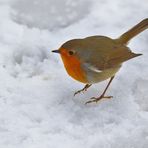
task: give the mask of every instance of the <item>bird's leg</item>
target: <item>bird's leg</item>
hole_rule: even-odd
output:
[[[114,96],[104,96],[107,90],[111,83],[114,78],[114,76],[112,77],[111,78],[107,85],[105,89],[100,97],[92,97],[89,102],[88,100],[85,104],[92,103],[92,102],[96,102],[96,103],[100,100],[104,98],[108,98],[109,99],[113,97]]]
[[[79,90],[74,93],[74,96],[82,92],[87,91],[87,89],[93,84],[86,84],[83,89]]]

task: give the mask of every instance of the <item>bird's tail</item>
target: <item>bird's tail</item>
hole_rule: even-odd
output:
[[[117,40],[119,42],[123,44],[128,44],[129,41],[134,37],[143,31],[147,29],[148,29],[148,18],[147,18],[143,20],[135,26],[120,36]]]

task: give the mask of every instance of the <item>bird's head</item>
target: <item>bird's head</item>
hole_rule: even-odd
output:
[[[64,64],[67,68],[68,65],[73,65],[77,66],[75,65],[79,64],[80,60],[79,61],[80,51],[79,49],[80,45],[80,39],[76,39],[68,41],[61,46],[58,50],[54,50],[51,52],[58,53],[60,54]]]

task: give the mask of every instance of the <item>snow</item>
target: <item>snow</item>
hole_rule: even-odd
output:
[[[122,68],[117,75],[110,88],[107,93],[115,97],[110,100],[103,100],[96,104],[83,105],[90,97],[99,95],[108,81],[93,85],[86,93],[73,97],[74,92],[82,88],[83,84],[77,82],[68,76],[63,67],[63,65],[59,56],[51,53],[51,49],[56,49],[64,42],[73,38],[79,38],[97,34],[102,35],[106,35],[115,38],[143,19],[147,17],[148,11],[147,5],[147,0],[140,1],[136,0],[131,1],[127,0],[114,0],[110,1],[104,0],[79,0],[75,1],[69,0],[43,0],[0,0],[0,87],[0,148],[80,148],[148,148],[148,99],[147,95],[148,89],[148,54],[147,50],[148,44],[148,34],[147,30],[133,40],[129,45],[132,50],[137,53],[143,53],[143,56],[134,59],[124,64]]]

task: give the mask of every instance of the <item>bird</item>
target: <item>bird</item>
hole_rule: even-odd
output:
[[[74,96],[82,92],[87,91],[88,88],[93,84],[98,83],[105,80],[110,79],[102,94],[98,97],[93,97],[88,100],[85,104],[96,102],[96,103],[100,100],[104,98],[108,98],[109,99],[113,97],[114,96],[105,96],[106,92],[114,78],[116,74],[122,66],[123,63],[131,59],[143,55],[140,53],[134,53],[128,46],[129,41],[142,32],[148,28],[148,18],[146,18],[123,34],[117,38],[113,39],[109,37],[100,35],[96,35],[83,38],[73,39],[70,40],[61,45],[57,50],[53,50],[52,52],[57,53],[59,53],[63,62],[65,68],[69,76],[82,83],[85,84],[84,88],[74,93]]]

